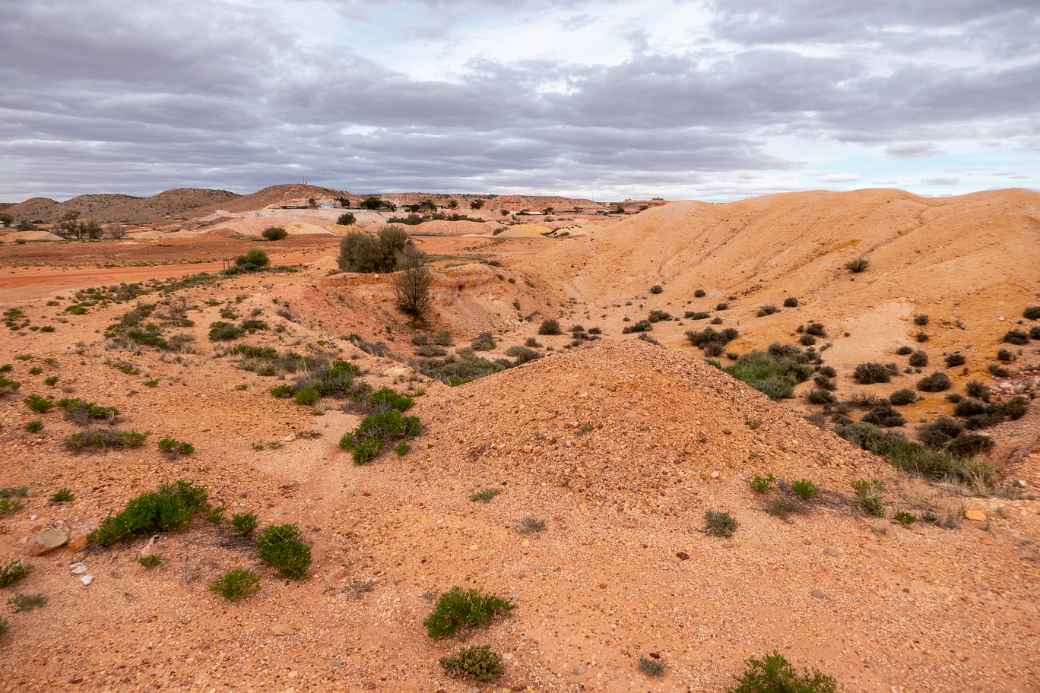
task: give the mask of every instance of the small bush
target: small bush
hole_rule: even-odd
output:
[[[917,397],[916,393],[912,390],[904,388],[894,391],[889,397],[890,404],[897,406],[903,406],[911,404],[916,401]]]
[[[523,517],[519,522],[516,530],[522,534],[528,534],[539,533],[545,530],[546,525],[545,521],[539,518],[529,515]]]
[[[464,591],[458,587],[453,587],[450,591],[441,595],[432,611],[423,622],[429,636],[435,640],[452,635],[463,629],[489,625],[498,613],[507,613],[516,607],[510,602],[490,594],[485,594],[476,589]]]
[[[161,557],[153,554],[138,556],[137,562],[143,567],[150,570],[160,566],[162,563]]]
[[[660,285],[655,285],[650,288],[650,293],[655,294],[659,294],[663,293],[663,287]]]
[[[288,234],[284,228],[278,227],[269,227],[262,232],[263,238],[269,241],[277,241],[286,238]]]
[[[783,305],[785,307],[793,308],[799,306],[799,300],[795,297],[788,297],[784,300]]]
[[[917,384],[917,389],[926,392],[937,392],[944,391],[950,388],[951,382],[948,376],[944,373],[938,371],[920,380]]]
[[[235,534],[245,537],[251,536],[258,525],[258,518],[254,513],[248,512],[234,514],[231,521],[231,526]]]
[[[1006,349],[1000,349],[997,353],[996,357],[998,361],[1005,363],[1009,363],[1015,361],[1015,355],[1010,351]]]
[[[258,249],[254,249],[247,252],[246,254],[236,257],[235,262],[235,266],[232,273],[237,272],[254,272],[262,270],[269,266],[270,262],[266,253]]]
[[[282,576],[294,579],[301,579],[305,577],[311,561],[310,546],[303,542],[299,529],[295,524],[283,524],[268,527],[258,536],[256,544],[259,556],[266,563],[278,569]]]
[[[883,364],[873,362],[859,364],[855,369],[853,376],[856,382],[862,384],[886,383],[890,381],[891,377],[891,373]]]
[[[354,214],[348,212],[340,215],[337,219],[337,224],[347,226],[353,225],[357,222]]]
[[[886,402],[875,407],[862,418],[862,421],[884,428],[898,427],[903,426],[906,422],[904,417],[898,412],[892,409],[890,404]]]
[[[710,317],[710,313],[702,311],[687,311],[684,315],[685,319],[697,320],[701,320],[706,319]]]
[[[191,443],[171,438],[163,438],[158,441],[158,446],[160,451],[169,456],[177,457],[190,455],[195,452],[195,448]]]
[[[488,488],[474,493],[469,496],[469,500],[473,502],[489,503],[492,499],[501,493],[501,489],[492,488]]]
[[[835,400],[834,394],[826,389],[813,389],[806,394],[806,401],[811,404],[818,405],[824,405],[833,403]]]
[[[49,497],[49,502],[52,504],[59,504],[71,502],[75,499],[75,496],[71,490],[67,488],[61,488]]]
[[[1028,334],[1020,330],[1010,330],[1003,336],[1002,340],[1003,342],[1015,345],[1024,345],[1028,343],[1029,339]]]
[[[916,368],[922,368],[928,366],[928,358],[927,353],[921,350],[917,350],[909,357],[909,365]]]
[[[994,441],[988,436],[975,433],[966,433],[957,437],[949,442],[946,449],[951,454],[960,458],[966,458],[971,457],[989,452],[994,446]]]
[[[455,656],[441,658],[440,663],[443,669],[451,676],[467,678],[482,682],[490,682],[500,678],[504,670],[501,658],[487,646],[478,646],[461,649]]]
[[[46,413],[52,410],[55,404],[52,400],[35,394],[31,394],[23,400],[29,409],[37,413]]]
[[[638,663],[639,670],[648,676],[654,678],[661,677],[665,673],[666,665],[658,659],[651,657],[641,656]]]
[[[296,391],[293,395],[294,402],[299,405],[308,406],[316,404],[320,399],[320,395],[315,387],[305,386]]]
[[[845,267],[852,273],[863,273],[869,266],[869,261],[865,258],[857,258],[846,263]]]
[[[26,432],[33,433],[38,433],[43,431],[44,427],[42,420],[38,419],[27,422],[24,428]]]
[[[856,480],[852,485],[862,510],[870,515],[880,517],[884,515],[883,501],[876,491],[881,489],[878,482],[871,482],[867,480]]]
[[[294,388],[288,384],[282,384],[272,388],[271,393],[274,397],[282,399],[287,399],[292,397],[294,393]]]
[[[948,417],[940,417],[932,422],[918,427],[918,436],[923,444],[934,449],[941,449],[951,440],[960,435],[964,429],[963,425],[955,420]]]
[[[758,309],[757,314],[756,312],[757,317],[763,317],[777,313],[780,309],[773,305],[763,305]]]
[[[804,480],[798,480],[792,483],[791,489],[795,495],[799,497],[803,501],[808,501],[814,498],[818,495],[818,489],[811,481],[802,479]]]
[[[804,346],[812,346],[816,344],[816,338],[811,335],[803,334],[799,339],[800,344]]]
[[[707,511],[705,514],[705,533],[713,536],[724,537],[729,537],[733,535],[737,528],[738,524],[736,520],[730,513],[722,511]]]
[[[905,345],[900,347],[896,350],[896,354],[904,356],[914,353],[912,347]]]
[[[1040,320],[1040,306],[1030,306],[1025,308],[1023,312],[1023,317],[1027,319],[1034,320]]]
[[[259,589],[259,575],[250,570],[242,569],[235,569],[226,573],[211,583],[210,589],[231,601],[236,601],[256,593]]]
[[[31,567],[20,560],[12,560],[0,567],[0,588],[5,588],[14,584],[21,580],[29,574]]]
[[[470,348],[474,351],[488,351],[492,350],[497,346],[493,336],[490,332],[480,332],[471,342]]]
[[[945,364],[947,368],[951,368],[964,365],[966,361],[965,357],[959,353],[953,353],[945,356]]]
[[[747,483],[750,489],[756,493],[763,494],[768,492],[772,486],[776,478],[771,474],[764,476],[756,475],[749,479]]]
[[[354,464],[365,464],[376,458],[388,443],[420,435],[421,425],[417,417],[405,416],[395,409],[369,414],[355,430],[342,436],[339,444],[341,449],[352,451]]]
[[[211,324],[208,334],[210,341],[228,341],[236,339],[242,336],[244,330],[240,327],[233,324],[221,321],[217,321]]]
[[[31,611],[37,608],[43,607],[47,602],[47,598],[41,594],[19,594],[8,599],[8,603],[13,606],[16,612],[22,612]]]
[[[553,319],[544,320],[539,327],[538,332],[539,335],[558,335],[562,334],[560,326],[558,321]]]
[[[173,484],[163,485],[155,492],[146,493],[128,502],[124,510],[114,516],[110,515],[103,520],[97,529],[88,535],[88,541],[103,546],[108,546],[131,539],[136,535],[175,531],[186,527],[194,515],[203,508],[208,495],[205,489],[181,479]]]
[[[915,514],[905,511],[900,511],[894,514],[893,519],[897,522],[905,526],[908,526],[914,523],[917,519]]]
[[[837,693],[838,687],[835,679],[816,670],[798,672],[779,652],[773,652],[760,659],[751,658],[746,661],[746,668],[733,688],[729,689],[728,693]]]
[[[78,452],[86,450],[103,450],[136,448],[143,445],[148,434],[130,430],[122,431],[111,429],[88,429],[67,436],[64,441],[65,447],[74,452]]]
[[[119,411],[115,408],[100,405],[77,398],[64,398],[57,403],[65,412],[66,418],[80,425],[86,425],[93,420],[113,421],[118,417]]]
[[[808,379],[812,373],[812,368],[807,364],[798,362],[797,357],[761,351],[754,351],[741,356],[735,364],[724,369],[725,372],[746,383],[775,400],[792,397],[795,385]]]
[[[826,334],[825,326],[818,322],[812,322],[807,325],[805,329],[805,333],[818,337],[825,337]]]

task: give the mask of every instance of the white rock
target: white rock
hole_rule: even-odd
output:
[[[87,573],[88,569],[84,563],[80,562],[70,564],[70,573],[74,575],[83,575]]]
[[[88,575],[83,575],[80,579],[81,583],[85,586],[89,586],[93,582],[94,578],[92,575],[86,574]]]

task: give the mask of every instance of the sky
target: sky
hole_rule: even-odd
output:
[[[930,196],[1009,187],[1040,188],[1040,0],[554,0],[148,0],[0,0],[0,201],[106,192],[145,195],[176,187],[212,187],[247,193],[271,184],[304,182],[357,192],[394,191],[560,194],[608,200],[654,196],[722,201],[787,190],[897,187]]]

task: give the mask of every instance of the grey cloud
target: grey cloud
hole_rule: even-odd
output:
[[[910,158],[932,156],[942,153],[942,150],[932,143],[922,142],[920,143],[904,143],[891,145],[884,150],[890,156],[898,158]]]

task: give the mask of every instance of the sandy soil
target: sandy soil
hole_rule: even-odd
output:
[[[0,251],[0,309],[21,308],[31,325],[0,329],[0,360],[21,385],[18,395],[0,399],[0,453],[8,462],[2,485],[30,487],[22,508],[0,518],[0,562],[22,557],[34,572],[3,595],[42,593],[49,599],[41,610],[9,613],[0,651],[11,665],[1,690],[273,689],[470,690],[474,684],[446,677],[437,660],[464,645],[489,644],[504,657],[506,673],[490,690],[726,690],[749,657],[780,649],[794,664],[828,671],[849,691],[1037,690],[1040,675],[1037,586],[1040,582],[1040,416],[1035,405],[1024,419],[990,429],[1009,478],[1024,481],[1015,494],[977,496],[968,488],[913,478],[806,421],[802,402],[776,403],[708,365],[681,335],[707,321],[656,322],[657,347],[620,330],[655,307],[679,314],[733,299],[722,324],[741,329],[737,352],[793,337],[802,321],[826,323],[841,396],[872,389],[850,383],[847,366],[868,358],[882,360],[917,331],[912,315],[930,312],[928,352],[937,363],[945,349],[964,349],[972,377],[983,377],[998,336],[1040,292],[1035,273],[1036,197],[1024,193],[924,201],[892,190],[840,196],[772,197],[733,205],[675,204],[620,221],[591,224],[587,236],[562,238],[419,237],[416,242],[435,260],[433,330],[450,331],[457,349],[483,329],[496,334],[495,357],[535,336],[545,357],[455,388],[411,371],[415,330],[394,308],[389,276],[337,273],[335,235],[299,235],[264,245],[212,232],[176,240],[6,246]],[[336,442],[362,418],[329,397],[313,410],[268,394],[282,380],[242,370],[206,332],[227,308],[267,321],[270,328],[238,341],[284,349],[333,351],[363,368],[365,382],[413,392],[424,431],[402,459],[388,452],[366,467],[354,465]],[[136,563],[145,539],[110,549],[84,548],[83,536],[130,498],[178,477],[203,484],[227,514],[253,510],[263,523],[296,522],[315,558],[305,581],[280,580],[247,544],[199,516],[187,531],[161,536],[154,547],[164,564],[150,571]],[[138,302],[92,307],[84,316],[65,313],[75,289],[218,270],[223,260],[254,246],[300,271],[239,276],[138,301],[184,300],[194,325],[176,330],[195,338],[187,353],[114,349],[102,332]],[[145,447],[73,456],[61,441],[80,428],[57,411],[36,415],[20,401],[29,394],[86,399],[119,408],[123,427],[150,433]],[[431,641],[421,626],[437,594],[456,585],[481,588],[515,600],[515,612],[464,638]],[[755,474],[813,481],[822,490],[810,513],[780,519],[746,483]],[[261,573],[259,593],[233,605],[206,588],[212,579],[236,566]],[[549,317],[604,328],[604,339],[568,349],[569,336],[536,336],[538,322]],[[859,478],[882,481],[887,518],[869,518],[858,509],[850,484]],[[918,220],[932,233],[970,214],[979,231],[974,242],[917,238]],[[29,537],[54,525],[69,529],[72,545],[29,557]],[[726,509],[739,523],[730,539],[703,533],[705,511]],[[1011,383],[1027,383],[1040,356],[1035,342],[1022,348]],[[196,454],[169,460],[155,446],[166,435],[191,442]],[[919,521],[904,528],[893,513],[930,511],[949,519],[950,528]],[[932,418],[953,408],[938,394],[915,406],[912,417]],[[757,306],[797,295],[802,307],[755,319]],[[654,652],[668,667],[659,680],[639,673],[638,658]],[[841,264],[868,248],[872,267],[853,281]],[[385,358],[363,352],[347,336],[387,345]],[[525,535],[516,528],[525,515],[545,521],[545,531]],[[70,504],[48,504],[49,494],[65,486],[77,495]],[[85,562],[94,581],[85,587],[68,567]],[[502,491],[487,505],[468,500],[485,487]],[[24,425],[38,417],[45,430],[29,434]]]

